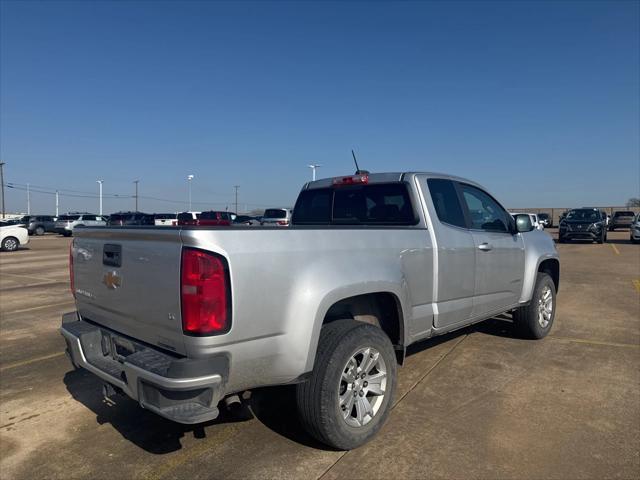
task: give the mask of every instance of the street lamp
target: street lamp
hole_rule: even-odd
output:
[[[138,186],[139,180],[134,180],[133,182],[135,185],[135,212],[138,212]]]
[[[192,188],[191,186],[193,178],[194,180],[194,175],[188,175],[187,179],[188,181],[188,185],[189,205],[189,210],[187,211],[191,212],[192,210]]]
[[[99,214],[102,215],[103,213],[103,196],[102,192],[103,184],[103,180],[98,180],[95,182],[99,184]]]
[[[311,164],[307,166],[312,169],[312,180],[315,181],[316,179],[316,169],[322,166],[323,165],[317,164]]]
[[[0,162],[0,178],[1,190],[2,210],[2,217],[4,220],[5,216],[5,205],[4,186],[3,167],[5,164],[5,162]]]

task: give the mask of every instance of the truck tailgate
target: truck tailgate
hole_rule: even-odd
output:
[[[71,251],[74,267],[74,287],[78,312],[85,319],[147,343],[181,354],[185,354],[180,309],[180,275],[181,247],[180,230],[163,228],[159,229],[78,229]]]

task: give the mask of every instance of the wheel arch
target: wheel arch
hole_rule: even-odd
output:
[[[399,285],[373,282],[368,287],[364,285],[344,287],[328,293],[321,302],[317,312],[312,333],[307,360],[306,371],[312,371],[322,326],[335,320],[349,318],[366,323],[376,324],[376,318],[380,323],[380,328],[389,336],[396,352],[398,362],[402,365],[406,346],[406,332],[407,310],[402,300],[403,294]]]

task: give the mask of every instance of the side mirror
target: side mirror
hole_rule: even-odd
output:
[[[529,215],[525,214],[519,214],[515,216],[516,230],[517,233],[522,233],[532,231],[534,228]]]

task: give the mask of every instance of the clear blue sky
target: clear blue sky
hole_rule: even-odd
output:
[[[362,167],[374,171],[407,170],[443,171],[479,180],[509,207],[619,205],[640,192],[640,3],[634,1],[568,2],[285,3],[155,2],[1,2],[0,89],[0,157],[5,163],[5,182],[97,193],[96,179],[104,179],[104,194],[132,194],[134,179],[140,178],[140,195],[181,200],[179,205],[141,198],[142,211],[173,211],[186,208],[188,174],[194,174],[193,198],[199,208],[233,205],[233,185],[240,184],[240,205],[292,205],[301,185],[311,177],[307,163],[321,163],[320,177],[352,173],[350,149],[355,147]],[[97,199],[62,196],[61,210],[97,210]],[[7,189],[7,210],[26,210],[25,192]],[[32,212],[53,212],[53,196],[32,194]],[[133,200],[106,199],[105,210],[133,209]]]

